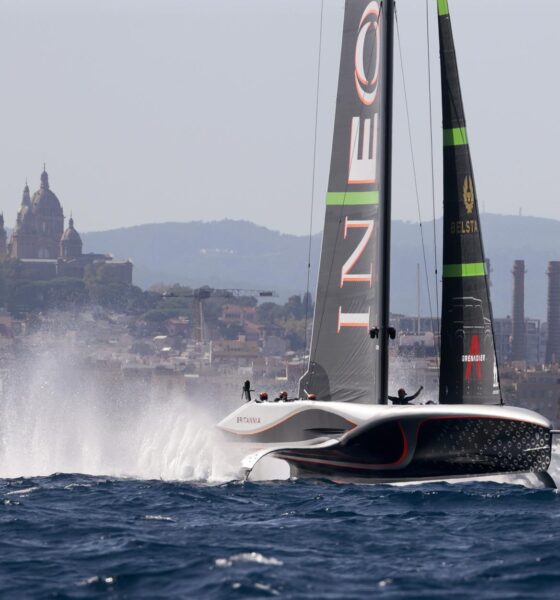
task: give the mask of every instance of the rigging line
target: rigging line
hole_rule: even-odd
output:
[[[416,166],[413,146],[410,116],[407,91],[404,70],[404,65],[400,34],[398,16],[397,10],[395,6],[395,19],[397,35],[397,40],[401,71],[408,128],[408,132],[411,155],[415,193],[420,230],[421,241],[428,298],[431,327],[434,338],[434,346],[436,338],[434,327],[432,304],[429,281],[429,277],[423,228],[418,187]]]
[[[430,60],[431,56],[430,34],[429,21],[429,0],[426,0],[426,32],[428,61],[427,59],[428,81],[429,111],[430,137],[430,153],[431,175],[432,208],[433,226],[434,261],[435,265],[434,275],[435,277],[436,305],[436,322],[440,330],[439,317],[440,313],[439,306],[438,264],[436,229],[435,189],[434,158],[433,129],[432,100],[432,84]],[[436,343],[436,353],[438,364],[440,360],[440,344]]]
[[[315,194],[316,168],[316,163],[318,131],[319,98],[320,86],[321,64],[322,45],[324,6],[324,0],[321,0],[321,6],[319,30],[318,65],[317,75],[316,94],[315,119],[314,144],[313,153],[312,181],[311,186],[311,203],[309,221],[309,233],[306,290],[305,300],[306,304],[305,309],[304,352],[308,352],[308,334],[310,281],[312,244],[312,238],[313,218]],[[304,361],[303,366],[303,375],[305,372],[306,366]]]

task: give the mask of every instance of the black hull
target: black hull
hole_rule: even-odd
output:
[[[326,478],[339,482],[372,483],[451,479],[520,473],[546,473],[551,461],[551,435],[549,429],[529,422],[497,418],[455,417],[435,417],[422,420],[393,420],[356,433],[332,447],[318,449],[308,448],[277,450],[272,455],[289,463],[294,476],[305,478]]]

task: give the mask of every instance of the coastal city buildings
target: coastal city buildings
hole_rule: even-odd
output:
[[[266,391],[273,397],[285,388],[293,395],[308,362],[304,343],[311,338],[311,314],[304,318],[302,298],[294,297],[283,307],[269,302],[260,307],[256,300],[227,297],[214,304],[211,312],[205,316],[204,301],[213,294],[190,293],[192,306],[171,294],[171,308],[157,304],[164,296],[163,291],[151,295],[136,288],[136,302],[124,301],[119,309],[96,301],[96,296],[70,314],[62,304],[48,305],[48,311],[30,308],[9,313],[7,307],[0,314],[0,391],[15,383],[20,372],[25,380],[30,369],[22,368],[55,343],[72,357],[68,365],[76,368],[83,378],[111,393],[148,393],[157,398],[179,395],[237,399],[243,380],[250,379],[256,391]],[[26,184],[14,229],[9,233],[0,214],[0,264],[20,282],[48,282],[68,278],[132,286],[132,261],[115,259],[109,254],[84,253],[82,241],[72,216],[66,221],[61,203],[50,186],[48,174],[43,169],[38,190],[32,194]],[[494,319],[494,333],[505,402],[535,408],[560,425],[560,262],[553,261],[548,264],[547,322],[525,315],[525,261],[517,260],[512,264],[512,315]],[[395,342],[391,342],[390,389],[404,387],[413,391],[423,385],[423,398],[437,401],[439,381],[439,318],[393,314],[390,321],[397,333]]]

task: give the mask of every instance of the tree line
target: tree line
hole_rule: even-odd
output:
[[[183,317],[195,323],[200,317],[200,302],[202,302],[205,322],[212,331],[227,339],[236,339],[242,332],[242,325],[220,322],[223,306],[227,304],[255,308],[254,321],[260,325],[273,325],[280,328],[294,350],[304,348],[313,312],[313,303],[311,294],[293,295],[283,304],[268,301],[259,303],[255,297],[223,294],[211,288],[193,288],[177,284],[170,286],[155,286],[148,290],[143,290],[137,286],[103,280],[96,271],[86,269],[85,279],[65,277],[42,281],[33,281],[19,277],[13,261],[0,262],[0,305],[18,319],[28,314],[52,310],[75,311],[94,305],[114,312],[138,317],[139,321],[150,324],[156,331],[164,326],[169,319]]]

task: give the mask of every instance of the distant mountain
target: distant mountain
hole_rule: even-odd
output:
[[[308,237],[283,234],[245,221],[224,220],[217,222],[198,222],[151,224],[102,232],[82,234],[85,252],[109,252],[120,258],[131,258],[135,264],[134,277],[136,284],[145,288],[156,283],[180,283],[193,286],[206,284],[216,287],[275,289],[283,300],[291,294],[305,292],[307,276]],[[560,260],[560,222],[548,219],[486,214],[482,219],[486,253],[491,262],[492,300],[496,317],[511,314],[512,282],[511,268],[515,259],[524,259],[526,263],[526,315],[545,319],[547,290],[546,268],[548,260]],[[392,230],[391,310],[414,315],[417,310],[417,263],[421,264],[421,313],[429,314],[419,224],[395,220]],[[432,231],[434,222],[425,222],[423,228],[431,289],[435,286]],[[321,235],[312,237],[311,288],[316,284]],[[438,240],[438,257],[441,262],[441,220],[435,223]],[[435,314],[435,294],[432,293],[432,309]]]
[[[533,217],[483,214],[481,226],[484,238],[484,251],[491,264],[491,296],[494,316],[503,317],[512,314],[513,279],[511,272],[514,260],[524,259],[527,271],[525,281],[525,313],[527,317],[546,319],[548,279],[546,273],[548,260],[560,260],[560,221]],[[392,229],[392,254],[391,309],[395,312],[416,313],[416,262],[421,264],[422,291],[421,314],[428,314],[424,269],[420,239],[420,226],[416,223],[407,223],[396,221]],[[434,277],[433,220],[423,225],[430,283],[431,289],[435,288]],[[440,218],[435,224],[438,260],[441,265],[442,222]],[[434,314],[435,312],[435,295],[431,294]]]

